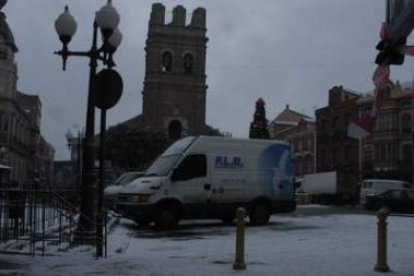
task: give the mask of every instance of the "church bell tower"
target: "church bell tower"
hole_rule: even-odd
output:
[[[206,126],[205,121],[206,99],[206,46],[208,39],[206,35],[206,9],[198,8],[193,11],[190,22],[187,23],[187,13],[185,8],[180,5],[174,8],[172,14],[172,21],[167,23],[165,6],[160,3],[154,3],[152,8],[146,44],[146,66],[143,93],[143,116],[147,124],[153,128],[167,134],[169,138],[176,139],[188,135],[196,135],[205,133]]]

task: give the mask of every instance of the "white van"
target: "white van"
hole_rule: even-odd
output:
[[[360,203],[363,205],[367,204],[366,203],[366,197],[369,196],[380,194],[389,190],[394,189],[412,189],[414,188],[412,184],[408,182],[404,181],[397,180],[375,179],[367,179],[363,181],[360,192]]]
[[[272,140],[244,139],[238,139],[223,137],[199,136],[197,137],[187,137],[177,141],[164,152],[149,168],[143,176],[128,184],[119,191],[117,206],[124,216],[144,225],[154,221],[156,228],[165,229],[176,227],[180,219],[198,219],[217,218],[229,223],[234,219],[237,207],[246,207],[251,223],[258,225],[266,224],[271,214],[282,212],[291,212],[295,210],[293,172],[290,149],[288,143]]]

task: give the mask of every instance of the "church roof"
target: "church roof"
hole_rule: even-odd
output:
[[[290,109],[288,104],[287,106],[286,104],[286,108],[280,113],[278,115],[273,121],[274,122],[281,122],[288,123],[286,122],[296,123],[300,121],[302,119],[307,120],[311,120],[311,117],[310,117],[306,115]]]
[[[15,41],[12,33],[6,21],[6,17],[4,13],[0,11],[0,37],[1,35],[4,39],[7,46],[8,45],[15,53],[18,52],[18,49],[15,43]]]

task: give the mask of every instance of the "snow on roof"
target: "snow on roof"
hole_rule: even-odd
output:
[[[296,126],[299,124],[296,122],[288,121],[284,121],[274,120],[270,123],[282,125],[294,126]]]

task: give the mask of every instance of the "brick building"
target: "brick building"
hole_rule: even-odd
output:
[[[341,86],[334,86],[329,92],[329,105],[316,111],[317,155],[317,172],[336,170],[353,177],[374,178],[386,178],[412,180],[412,142],[411,138],[412,124],[412,100],[413,94],[411,86],[401,85],[398,81],[392,88],[388,97],[377,113],[376,125],[371,135],[359,141],[347,136],[347,128],[352,120],[371,112],[373,103],[373,92],[366,95],[347,90]]]
[[[269,124],[269,131],[271,139],[277,139],[287,141],[291,146],[293,156],[295,176],[299,177],[309,173],[315,172],[315,151],[316,133],[314,120],[310,117],[290,109],[288,104],[285,109],[273,120]]]
[[[350,123],[358,117],[358,112],[357,101],[361,95],[346,89],[341,86],[336,86],[329,90],[329,99],[328,106],[317,109],[315,113],[316,117],[317,149],[317,157],[316,172],[322,172],[336,170],[336,171],[354,174],[358,174],[358,141],[347,136],[347,129]]]

